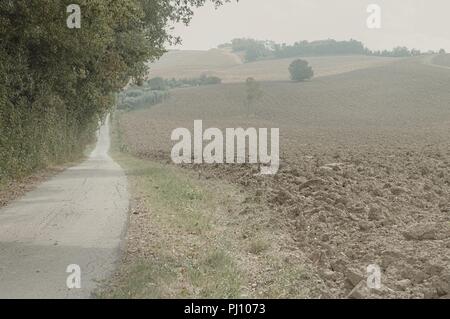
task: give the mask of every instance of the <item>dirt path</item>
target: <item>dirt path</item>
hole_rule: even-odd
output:
[[[119,249],[127,218],[128,204],[127,181],[121,167],[112,160],[107,153],[110,146],[108,119],[98,132],[98,141],[95,149],[87,160],[81,164],[70,168],[41,185],[21,198],[0,210],[0,298],[89,298],[98,281],[106,278],[114,269],[114,264],[118,257]],[[68,265],[79,265],[81,272],[81,289],[68,289],[66,282],[70,274],[66,272]]]

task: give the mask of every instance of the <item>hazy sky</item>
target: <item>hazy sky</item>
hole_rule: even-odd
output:
[[[216,10],[211,4],[197,10],[190,27],[177,26],[174,31],[183,38],[183,45],[176,48],[181,49],[209,49],[237,37],[246,37],[290,43],[301,40],[315,40],[331,38],[341,40],[353,38],[361,41],[371,49],[389,49],[398,45],[406,46],[423,50],[444,48],[450,52],[450,0],[240,0],[239,3],[230,3]],[[369,13],[366,12],[367,6],[373,3],[378,5],[382,8],[381,29],[368,29],[366,23]]]

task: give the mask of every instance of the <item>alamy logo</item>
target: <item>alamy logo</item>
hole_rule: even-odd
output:
[[[81,287],[81,269],[79,265],[75,264],[70,264],[72,265],[68,265],[66,269],[66,273],[70,273],[66,280],[66,284],[69,289],[80,289]]]
[[[381,7],[377,4],[370,4],[367,8],[367,13],[371,13],[367,19],[367,27],[370,29],[380,29],[381,27]]]
[[[382,285],[381,284],[381,269],[378,265],[374,264],[367,266],[367,275],[368,273],[367,282],[367,287],[371,289],[377,289],[377,290],[381,289]]]
[[[70,29],[80,29],[81,27],[81,10],[79,5],[75,4],[69,4],[71,5],[67,6],[66,12],[70,14],[66,20],[67,26]]]
[[[171,135],[171,141],[179,141],[173,146],[171,154],[172,161],[176,164],[190,163],[200,164],[204,163],[209,164],[217,163],[238,164],[250,163],[251,164],[261,164],[260,169],[260,175],[273,175],[277,173],[279,168],[279,128],[272,128],[270,131],[270,153],[268,143],[269,133],[267,128],[249,128],[244,130],[243,128],[227,128],[225,131],[225,137],[221,130],[217,128],[208,128],[203,133],[203,125],[202,120],[195,120],[193,139],[190,131],[186,128],[178,128],[174,130]]]

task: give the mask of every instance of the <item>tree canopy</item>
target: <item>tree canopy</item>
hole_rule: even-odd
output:
[[[309,66],[308,62],[304,60],[300,59],[297,59],[292,62],[289,67],[289,71],[291,76],[292,81],[304,81],[304,80],[312,78],[314,76],[314,72],[311,66]]]
[[[405,57],[414,56],[422,54],[421,50],[413,49],[409,49],[405,47],[396,47],[391,50],[373,51],[366,48],[362,42],[352,39],[345,41],[337,41],[333,39],[320,40],[316,41],[298,41],[291,45],[285,43],[281,44],[267,40],[263,41],[247,38],[237,38],[228,43],[220,45],[219,48],[230,47],[235,52],[244,52],[246,62],[251,62],[264,59],[276,59],[293,57],[310,56],[345,55],[372,55],[388,57]]]
[[[217,6],[231,0],[76,0],[81,9],[81,28],[68,29],[66,22],[68,15],[66,8],[74,0],[1,0],[0,5],[0,124],[0,179],[29,171],[52,162],[63,160],[79,152],[96,128],[98,119],[114,105],[114,94],[131,80],[139,84],[145,74],[147,62],[157,59],[165,52],[164,47],[169,43],[176,43],[181,40],[170,32],[174,23],[189,23],[193,15],[193,9],[211,1]]]

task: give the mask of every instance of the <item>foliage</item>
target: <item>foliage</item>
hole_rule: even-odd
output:
[[[31,172],[38,167],[65,160],[80,154],[85,144],[91,140],[99,119],[114,105],[115,93],[132,80],[136,83],[140,83],[146,71],[146,63],[160,57],[164,52],[164,46],[168,43],[176,43],[180,39],[170,34],[169,24],[177,22],[188,24],[193,14],[192,8],[200,6],[208,1],[219,5],[230,0],[78,0],[82,16],[80,29],[69,29],[66,25],[66,8],[73,0],[6,0],[0,2],[0,109],[0,180]]]
[[[303,81],[307,79],[309,79],[313,77],[314,73],[311,66],[309,66],[308,62],[304,60],[298,59],[297,59],[290,64],[289,69],[290,74],[293,81]]]
[[[201,77],[188,79],[164,79],[160,77],[156,77],[142,82],[142,86],[133,85],[118,94],[117,107],[118,109],[129,110],[150,106],[160,103],[169,96],[169,89],[185,87],[220,84],[221,80],[219,77],[202,75]]]
[[[387,57],[404,57],[417,56],[422,54],[420,50],[413,49],[411,50],[406,47],[395,47],[394,49],[390,51],[386,50],[380,51],[370,51],[370,55],[380,56]]]
[[[271,42],[265,41],[258,41],[258,40],[242,38],[243,39],[233,39],[231,43],[232,49],[235,52],[245,51],[245,58],[246,62],[250,62],[266,57],[271,57],[272,53],[270,46]]]
[[[362,42],[353,39],[346,41],[338,41],[331,39],[315,41],[300,41],[291,45],[274,43],[273,41],[262,41],[251,39],[242,38],[240,39],[233,39],[230,44],[225,44],[218,46],[223,48],[231,46],[233,52],[244,52],[246,62],[250,62],[263,59],[276,59],[293,57],[308,56],[343,55],[372,55],[388,57],[404,57],[420,55],[421,51],[414,49],[410,50],[405,47],[397,47],[392,50],[372,51],[366,48]]]
[[[353,39],[348,41],[338,41],[330,39],[324,40],[310,42],[306,41],[297,42],[292,45],[276,45],[274,55],[278,58],[283,58],[301,56],[312,56],[353,54],[358,55],[366,54],[367,52],[362,43]]]
[[[251,115],[250,114],[250,110],[253,103],[257,100],[261,98],[263,93],[260,86],[260,83],[255,80],[255,79],[251,77],[246,80],[246,96],[247,116]]]
[[[169,91],[151,90],[143,90],[134,88],[132,89],[126,90],[118,94],[117,103],[117,109],[126,110],[131,110],[145,107],[153,105],[160,103],[169,96]]]
[[[199,86],[220,84],[223,81],[219,77],[213,76],[202,75],[202,76],[196,78],[192,78],[176,79],[175,78],[169,79],[163,79],[159,77],[151,79],[147,82],[149,87],[154,90],[163,90],[176,88],[187,87]]]
[[[163,78],[159,77],[156,77],[149,80],[148,79],[147,85],[153,90],[166,90],[167,87],[166,82]]]

